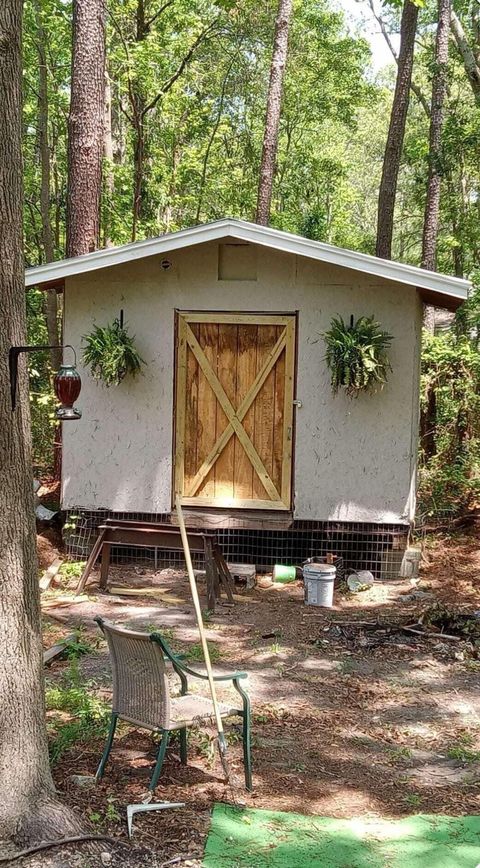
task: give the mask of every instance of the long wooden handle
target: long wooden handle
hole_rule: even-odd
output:
[[[193,570],[189,545],[180,500],[177,495],[176,502],[176,507],[187,569],[188,576],[199,630],[201,642],[214,710],[216,724],[219,735],[223,741],[223,725],[218,704],[213,676],[209,651],[205,633],[197,587]]]

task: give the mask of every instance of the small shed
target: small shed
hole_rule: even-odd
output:
[[[391,546],[395,533],[404,533],[414,516],[419,404],[419,376],[423,301],[453,311],[467,298],[469,284],[463,280],[325,244],[231,218],[26,270],[26,286],[54,287],[64,292],[64,343],[73,345],[82,359],[82,336],[118,317],[121,309],[145,364],[142,375],[107,389],[82,368],[81,421],[64,425],[62,508],[99,516],[114,515],[171,518],[176,493],[180,495],[193,524],[224,529],[227,555],[248,560],[294,560],[322,549],[344,549],[373,534]],[[393,337],[390,353],[392,371],[383,390],[355,398],[332,393],[323,337],[336,314],[345,318],[373,315]]]

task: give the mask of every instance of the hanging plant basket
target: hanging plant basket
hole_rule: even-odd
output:
[[[392,369],[388,357],[387,351],[394,337],[382,329],[380,325],[373,317],[362,316],[355,322],[352,315],[349,326],[340,316],[333,319],[329,330],[324,336],[327,348],[326,360],[331,373],[332,390],[335,394],[343,387],[347,395],[354,398],[363,392],[373,392],[383,387]]]
[[[105,326],[96,326],[90,334],[83,336],[85,347],[83,358],[83,363],[90,368],[93,377],[104,382],[106,386],[117,385],[128,375],[136,376],[141,370],[141,366],[145,363],[134,346],[134,338],[128,334],[128,330],[119,319],[115,319],[112,323]]]

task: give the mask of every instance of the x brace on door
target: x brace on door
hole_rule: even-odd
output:
[[[235,432],[269,497],[272,501],[280,501],[281,497],[248,435],[242,424],[244,418],[284,348],[286,343],[286,335],[284,331],[271,351],[263,367],[257,376],[238,409],[234,409],[190,327],[187,325],[186,340],[224,412],[227,417],[229,423],[222,433],[192,481],[190,489],[185,495],[194,496],[205,477]]]

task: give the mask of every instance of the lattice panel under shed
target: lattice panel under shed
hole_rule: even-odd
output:
[[[387,525],[344,522],[320,522],[297,520],[287,528],[258,529],[234,527],[216,528],[214,532],[226,562],[241,564],[255,564],[258,572],[270,572],[274,564],[300,565],[309,558],[326,559],[329,553],[342,558],[346,573],[350,569],[371,571],[377,580],[392,580],[398,578],[405,567],[404,558],[407,547],[409,531],[407,526],[392,524]],[[64,531],[67,555],[73,560],[86,560],[97,537],[97,527],[108,518],[152,522],[170,522],[171,514],[120,513],[103,510],[92,511],[80,509],[68,511]],[[113,563],[144,563],[154,567],[184,567],[183,553],[122,546],[112,548],[111,559]],[[200,570],[203,566],[201,554],[194,558],[194,566]],[[210,534],[213,528],[205,528]]]

